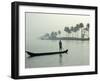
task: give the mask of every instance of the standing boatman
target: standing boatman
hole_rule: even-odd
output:
[[[62,51],[62,41],[60,39],[59,44],[59,51]]]

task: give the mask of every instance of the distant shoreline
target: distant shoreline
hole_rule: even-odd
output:
[[[59,37],[61,38],[57,37],[55,38],[39,38],[42,40],[77,40],[88,41],[90,39],[88,38],[82,38],[70,37]]]

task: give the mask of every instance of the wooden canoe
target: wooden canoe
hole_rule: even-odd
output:
[[[67,50],[55,52],[51,52],[41,53],[34,53],[27,51],[26,52],[28,55],[32,57],[37,56],[49,55],[58,54],[63,54],[68,52],[68,48]]]

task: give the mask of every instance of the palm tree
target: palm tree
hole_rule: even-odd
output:
[[[57,36],[57,32],[51,32],[51,38],[56,38]]]
[[[69,27],[65,27],[64,30],[67,34],[69,30]],[[68,36],[67,35],[67,37],[68,37]]]
[[[58,32],[58,33],[60,37],[61,32],[60,29]]]
[[[71,30],[69,28],[68,32],[69,36],[71,33]],[[71,37],[72,36],[70,36],[70,37]]]
[[[72,38],[73,36],[74,28],[75,27],[71,26],[70,30],[72,34]]]
[[[83,30],[82,32],[84,25],[83,23],[80,23],[79,26],[81,29],[81,38],[83,38],[83,32],[82,34]]]
[[[78,32],[80,29],[80,25],[78,24],[77,23],[74,29],[75,34],[76,32],[76,37],[78,37]]]
[[[80,28],[83,28],[85,26],[83,25],[85,24],[81,23],[79,24]]]
[[[87,22],[86,29],[88,32],[88,39],[89,37],[89,30],[90,24],[88,23]]]
[[[74,33],[76,34],[77,32],[77,26],[75,26],[73,30]],[[76,35],[74,36],[77,37]]]
[[[47,33],[43,36],[48,37],[49,37],[49,33]]]
[[[80,24],[76,24],[77,28],[80,29]]]

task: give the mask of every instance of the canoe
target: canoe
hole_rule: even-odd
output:
[[[59,54],[63,54],[68,52],[68,48],[67,50],[55,52],[51,52],[41,53],[34,53],[27,51],[26,52],[29,56],[33,57],[34,56],[39,56],[48,55]]]

